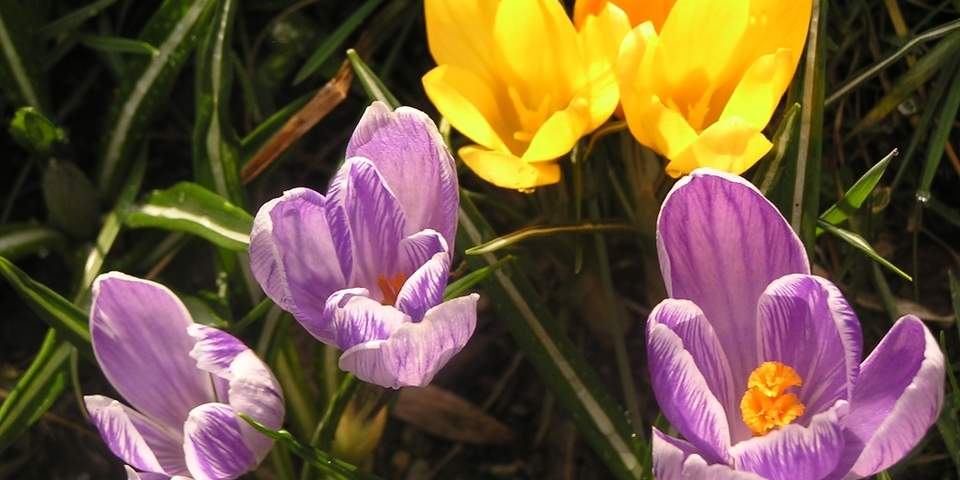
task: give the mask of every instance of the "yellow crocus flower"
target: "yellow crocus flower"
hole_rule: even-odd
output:
[[[638,141],[668,158],[667,174],[676,177],[700,167],[709,167],[737,174],[744,172],[771,149],[772,144],[762,133],[792,78],[803,49],[811,13],[811,0],[682,0],[670,1],[616,0],[616,4],[623,6],[635,27],[621,43],[616,69],[623,109],[631,132]],[[602,9],[604,1],[582,1],[576,6],[583,16]]]
[[[631,28],[626,14],[614,5],[600,7],[577,30],[558,0],[425,0],[425,13],[429,48],[438,66],[427,73],[422,80],[427,95],[450,124],[477,144],[460,148],[459,153],[466,165],[480,177],[500,187],[526,189],[557,182],[561,176],[556,160],[570,151],[578,140],[598,127],[609,118],[620,101],[613,66],[620,42]]]

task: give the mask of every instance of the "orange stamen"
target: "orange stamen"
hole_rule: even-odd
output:
[[[377,283],[382,293],[383,297],[380,304],[387,305],[391,305],[395,304],[400,291],[406,281],[406,277],[402,274],[398,273],[391,279],[382,274],[378,276]]]

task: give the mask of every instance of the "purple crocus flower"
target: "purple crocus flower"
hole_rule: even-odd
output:
[[[465,345],[475,329],[477,294],[473,294],[443,302],[452,253],[459,201],[455,165],[433,122],[422,112],[404,106],[393,112],[377,101],[367,109],[348,144],[346,158],[325,195],[304,187],[291,190],[262,206],[257,215],[251,236],[250,254],[253,274],[269,297],[298,320],[316,339],[344,350],[338,365],[363,380],[388,388],[427,385],[442,366]]]
[[[94,353],[107,379],[130,406],[102,395],[84,396],[90,418],[113,453],[141,473],[127,467],[128,478],[218,480],[234,479],[256,467],[272,447],[272,440],[258,432],[236,416],[242,412],[271,428],[280,428],[285,414],[281,389],[268,367],[247,347],[234,337],[217,329],[194,323],[183,303],[170,290],[159,284],[114,272],[99,276],[94,283],[90,325]]]
[[[658,479],[852,479],[871,475],[894,465],[916,445],[937,417],[943,401],[944,358],[928,328],[917,318],[908,314],[897,321],[868,358],[862,362],[862,338],[859,321],[835,285],[811,274],[803,245],[779,212],[750,184],[737,176],[701,169],[678,182],[664,202],[658,220],[658,246],[661,269],[670,298],[656,306],[647,322],[647,351],[654,392],[664,415],[686,440],[671,437],[653,428],[653,468]]]

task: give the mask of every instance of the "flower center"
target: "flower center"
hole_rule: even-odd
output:
[[[382,274],[378,276],[377,283],[382,293],[383,297],[380,304],[387,305],[393,305],[395,304],[400,291],[406,280],[406,278],[403,274],[399,273],[392,278],[389,278]]]
[[[744,422],[756,436],[762,436],[775,429],[788,425],[804,413],[805,407],[794,393],[784,393],[789,388],[802,385],[802,380],[794,369],[782,363],[774,361],[769,361],[761,364],[750,374],[746,391],[741,400],[740,406],[742,417]]]

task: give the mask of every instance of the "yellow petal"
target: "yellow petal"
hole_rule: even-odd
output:
[[[585,98],[578,97],[565,109],[554,113],[541,127],[536,133],[529,146],[522,157],[525,162],[537,162],[555,159],[569,152],[580,138],[587,132],[590,125],[590,108]],[[612,107],[607,115],[608,118],[612,111]]]
[[[651,22],[647,22],[637,27],[628,34],[622,43],[617,63],[617,78],[621,95],[621,103],[630,131],[639,142],[668,157],[675,154],[688,147],[697,137],[697,133],[679,113],[664,106],[653,90],[652,78],[653,58],[658,45],[658,38]]]
[[[458,65],[471,70],[486,82],[492,82],[498,69],[495,55],[493,33],[496,11],[496,3],[485,0],[426,0],[424,6],[425,19],[429,49],[438,65],[449,64]]]
[[[568,102],[576,88],[583,83],[584,72],[577,33],[561,4],[556,0],[511,0],[499,3],[494,28],[494,35],[497,46],[510,73],[515,75],[503,79],[510,85],[516,88],[519,98],[527,109],[537,111],[546,105],[545,111],[551,112],[562,109]]]
[[[771,149],[772,145],[760,130],[744,120],[736,117],[729,117],[712,125],[701,133],[691,145],[674,157],[670,157],[670,161],[666,167],[666,173],[673,177],[688,173],[699,167],[707,167],[740,175]]]
[[[584,53],[584,59],[588,64],[591,78],[598,76],[611,69],[616,60],[621,42],[631,28],[629,21],[623,11],[613,4],[607,3],[603,8],[587,16],[578,28],[580,40]]]
[[[607,5],[612,3],[626,13],[632,26],[636,26],[650,20],[659,32],[675,1],[669,0],[577,0],[574,10],[575,25],[580,29],[588,15],[595,15]]]
[[[466,146],[459,149],[459,155],[467,166],[482,179],[500,187],[514,189],[527,189],[558,182],[560,177],[560,167],[554,162],[528,163],[513,155],[497,151],[487,150],[477,146]]]
[[[720,110],[711,111],[711,101],[732,58],[738,55],[736,48],[748,22],[749,5],[747,1],[678,0],[674,5],[659,35],[660,41],[655,60],[656,89],[664,103],[679,111],[696,130],[702,129],[720,115]]]
[[[766,126],[791,80],[794,72],[794,55],[790,50],[781,49],[774,53],[762,56],[755,61],[746,72],[728,101],[719,120],[729,117],[740,117],[758,129],[762,129]]]
[[[494,92],[485,85],[481,79],[468,70],[452,65],[441,65],[431,70],[423,77],[422,82],[427,95],[438,110],[450,123],[455,128],[475,142],[488,148],[499,150],[508,149],[500,133],[496,131],[494,125],[501,128],[509,128],[509,123],[501,113]]]

